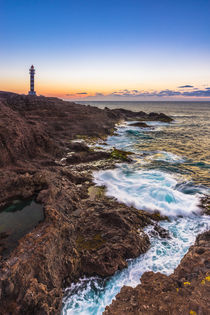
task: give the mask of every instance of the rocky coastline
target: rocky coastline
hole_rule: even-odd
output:
[[[19,240],[18,246],[5,256],[4,251],[7,246],[6,235],[0,232],[0,314],[59,314],[62,302],[63,289],[83,275],[99,275],[104,277],[113,275],[116,271],[127,266],[126,259],[136,257],[142,253],[146,252],[150,245],[149,237],[144,233],[143,228],[148,225],[153,225],[156,233],[163,237],[168,237],[167,232],[161,229],[158,224],[159,220],[164,219],[157,213],[152,214],[129,207],[105,196],[102,189],[95,187],[92,182],[92,170],[114,167],[116,161],[129,160],[129,156],[118,150],[111,153],[91,150],[84,142],[75,142],[75,140],[84,139],[91,142],[97,139],[104,139],[114,132],[116,124],[124,120],[139,121],[140,126],[145,121],[158,120],[171,123],[171,118],[163,114],[137,112],[133,112],[121,109],[114,110],[104,109],[67,102],[54,98],[28,96],[5,92],[0,92],[0,210],[15,200],[24,200],[28,198],[33,198],[43,205],[45,219],[32,230]],[[127,301],[122,298],[127,306],[122,303],[120,295],[111,306],[106,309],[105,314],[130,314],[126,311],[129,303],[131,314],[156,314],[156,309],[142,309],[132,296],[133,290],[125,288]],[[209,267],[202,255],[206,255],[206,249],[201,254],[197,254],[198,244],[202,239],[205,243],[210,240],[207,233],[199,239],[182,261],[178,269],[182,270],[183,261],[200,261],[197,280],[207,277],[205,268]],[[154,292],[164,276],[152,274],[142,278],[151,277],[151,300],[154,281]],[[180,275],[175,271],[175,278],[167,278],[164,282],[173,282],[173,288],[176,281],[180,281]],[[181,286],[179,292],[183,292],[182,299],[187,295]],[[205,297],[206,286],[202,286],[202,293]],[[191,307],[188,297],[184,302]],[[162,314],[168,314],[164,307]],[[134,295],[143,294],[140,290]],[[125,309],[117,308],[124,305]],[[202,245],[204,249],[208,245]]]
[[[110,306],[107,306],[103,314],[106,315],[116,315],[120,314],[124,315],[143,314],[172,314],[176,315],[181,314],[192,314],[190,315],[202,314],[206,315],[209,314],[210,304],[209,298],[210,280],[209,260],[210,254],[210,230],[197,236],[195,244],[191,246],[189,250],[182,260],[180,264],[175,270],[173,274],[169,276],[164,275],[160,273],[148,272],[144,273],[141,279],[141,284],[134,288],[124,286]]]

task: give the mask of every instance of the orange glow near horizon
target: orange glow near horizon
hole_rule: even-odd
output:
[[[38,84],[34,86],[36,87],[35,88],[37,95],[43,95],[47,97],[57,97],[62,99],[83,100],[90,98],[90,100],[94,100],[94,96],[98,101],[99,99],[98,93],[103,93],[103,96],[105,99],[102,98],[102,100],[111,99],[112,93],[116,91],[115,90],[105,91],[101,89],[99,92],[91,90],[89,92],[87,89],[79,90],[73,90],[68,93],[62,88],[64,87],[59,88],[58,86],[56,87],[52,87],[54,86],[48,87],[47,85],[44,87],[39,87]],[[27,87],[25,84],[23,86],[20,82],[16,85],[12,85],[10,88],[10,86],[1,84],[1,90],[20,94],[26,94],[27,96],[29,89],[29,83]],[[199,98],[197,96],[185,96],[175,95],[171,98],[178,100],[182,99],[189,100],[194,100],[198,99]],[[137,101],[141,98],[146,101],[146,98],[153,98],[149,96],[142,97],[144,96],[138,98],[136,100],[133,96],[133,101]],[[199,99],[209,101],[210,99],[209,97],[201,96],[200,95]],[[143,90],[142,92],[149,92],[153,93],[154,89],[152,90]],[[168,98],[163,96],[159,98],[160,101],[165,99]],[[121,97],[121,101],[125,100],[126,102],[126,97]],[[154,91],[158,92],[161,90],[156,90]],[[125,89],[121,89],[119,90],[123,90]],[[134,90],[136,89],[131,89]]]
[[[112,99],[117,100],[117,96],[113,95],[119,93],[124,94],[128,90],[128,95],[118,96],[123,100],[133,97],[133,101],[138,100],[137,98],[145,100],[148,98],[152,99],[156,97],[151,94],[166,90],[170,90],[174,92],[187,91],[192,91],[193,88],[185,90],[178,88],[185,83],[172,80],[164,84],[159,81],[154,80],[149,83],[148,79],[138,84],[136,82],[121,78],[121,82],[117,82],[113,80],[108,81],[104,79],[99,81],[93,79],[85,81],[85,78],[80,79],[76,78],[74,80],[70,77],[63,80],[59,77],[53,78],[36,72],[35,79],[35,90],[38,95],[43,95],[75,100],[84,99],[84,100],[88,99],[93,100],[94,98],[104,100]],[[21,94],[28,94],[29,88],[29,73],[23,73],[18,77],[6,77],[4,80],[0,79],[0,90],[4,91],[8,91]],[[177,95],[173,94],[172,98],[177,100],[182,99],[195,99],[210,100],[210,96],[193,96]],[[148,96],[137,96],[129,94],[130,93],[135,93],[135,90],[141,93],[148,93]],[[209,85],[206,85],[197,84],[197,86],[191,84],[198,90],[202,90]],[[169,98],[170,101],[171,95],[158,96],[158,100]]]

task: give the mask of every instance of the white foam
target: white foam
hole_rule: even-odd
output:
[[[157,121],[146,121],[147,125],[150,126],[170,126],[170,123]]]
[[[163,239],[153,236],[150,238],[151,242],[151,247],[149,251],[135,259],[129,261],[128,268],[119,271],[107,281],[99,278],[82,278],[78,283],[71,286],[68,291],[69,295],[65,298],[62,315],[102,315],[103,312],[106,306],[110,304],[112,300],[124,285],[126,285],[134,287],[140,283],[140,279],[143,273],[147,271],[161,272],[167,275],[171,274],[187,251],[190,246],[194,243],[196,235],[208,229],[209,218],[206,216],[194,216],[190,217],[185,217],[176,219],[169,222],[166,221],[161,223],[161,226],[169,230],[172,239]],[[149,234],[151,229],[149,226],[147,230]]]
[[[115,197],[120,202],[122,202],[129,206],[133,206],[138,209],[142,209],[151,211],[158,210],[164,215],[171,216],[188,215],[199,210],[199,194],[189,195],[191,194],[186,194],[181,191],[176,190],[177,181],[176,178],[169,174],[156,170],[138,170],[130,169],[128,165],[118,165],[117,169],[95,172],[94,175],[94,181],[98,186],[105,185],[107,189],[106,194],[111,197]]]

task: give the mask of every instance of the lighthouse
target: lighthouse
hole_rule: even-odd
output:
[[[34,82],[35,70],[33,64],[29,70],[30,76],[30,90],[28,94],[31,95],[36,95],[36,92],[34,90]]]

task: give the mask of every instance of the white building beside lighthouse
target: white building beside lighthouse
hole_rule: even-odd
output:
[[[31,95],[36,95],[36,92],[34,90],[34,84],[35,70],[33,64],[29,70],[30,76],[30,90],[28,94]]]

